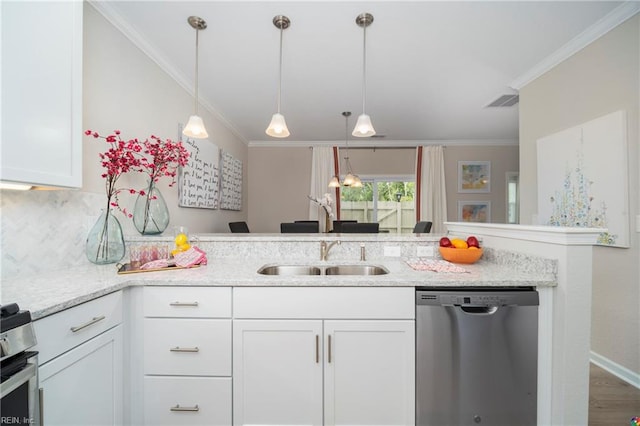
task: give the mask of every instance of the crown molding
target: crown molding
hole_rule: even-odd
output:
[[[519,139],[470,139],[448,140],[389,140],[377,138],[365,138],[357,140],[349,140],[349,148],[413,148],[419,146],[439,145],[444,146],[519,146]],[[307,141],[285,140],[253,140],[248,143],[248,147],[310,147],[333,146],[341,147],[346,146],[345,141]]]
[[[640,2],[636,1],[626,1],[580,34],[571,40],[559,49],[544,59],[528,71],[513,81],[510,85],[512,89],[519,90],[553,68],[591,43],[632,17],[640,11]]]
[[[193,94],[195,90],[194,86],[190,82],[186,77],[171,65],[169,61],[132,26],[111,6],[109,1],[99,0],[87,0],[88,3],[138,48],[154,62],[180,86],[189,94]],[[241,141],[247,146],[248,142],[232,124],[210,103],[205,99],[199,96],[199,104],[202,106],[217,119]]]

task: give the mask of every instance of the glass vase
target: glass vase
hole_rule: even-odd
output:
[[[145,195],[138,195],[135,203],[133,215],[133,223],[137,230],[143,235],[153,235],[162,233],[167,228],[170,218],[169,211],[165,201],[159,189],[156,187],[155,182],[151,180],[147,185],[145,191]]]
[[[95,224],[90,231],[86,243],[86,255],[89,261],[96,264],[104,264],[115,263],[119,261],[124,257],[125,251],[125,244],[121,226],[117,218],[112,214],[110,209],[103,209],[101,214]]]

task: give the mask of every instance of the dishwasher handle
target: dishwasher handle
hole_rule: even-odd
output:
[[[498,306],[480,306],[458,305],[454,305],[456,309],[461,311],[466,314],[471,315],[486,316],[495,314],[499,308]]]

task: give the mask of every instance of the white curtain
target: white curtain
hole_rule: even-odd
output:
[[[325,193],[330,193],[333,200],[332,206],[334,217],[329,219],[334,220],[336,214],[335,209],[336,205],[335,200],[335,191],[327,186],[334,175],[334,156],[332,147],[313,147],[312,157],[311,178],[310,191],[309,195],[316,199],[322,199]],[[309,203],[309,220],[319,220],[320,232],[326,232],[325,227],[325,214],[323,208],[311,201]]]
[[[447,219],[447,206],[445,180],[444,157],[444,146],[425,146],[423,147],[418,147],[416,153],[416,180],[419,176],[419,182],[416,182],[419,189],[419,206],[416,204],[416,209],[420,211],[416,221],[432,221],[432,233],[444,233],[446,230],[444,224]]]

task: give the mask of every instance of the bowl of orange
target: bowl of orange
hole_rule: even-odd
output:
[[[478,261],[481,257],[483,253],[483,249],[474,247],[466,248],[443,247],[439,247],[440,253],[443,259],[453,263],[468,264],[472,264]]]

